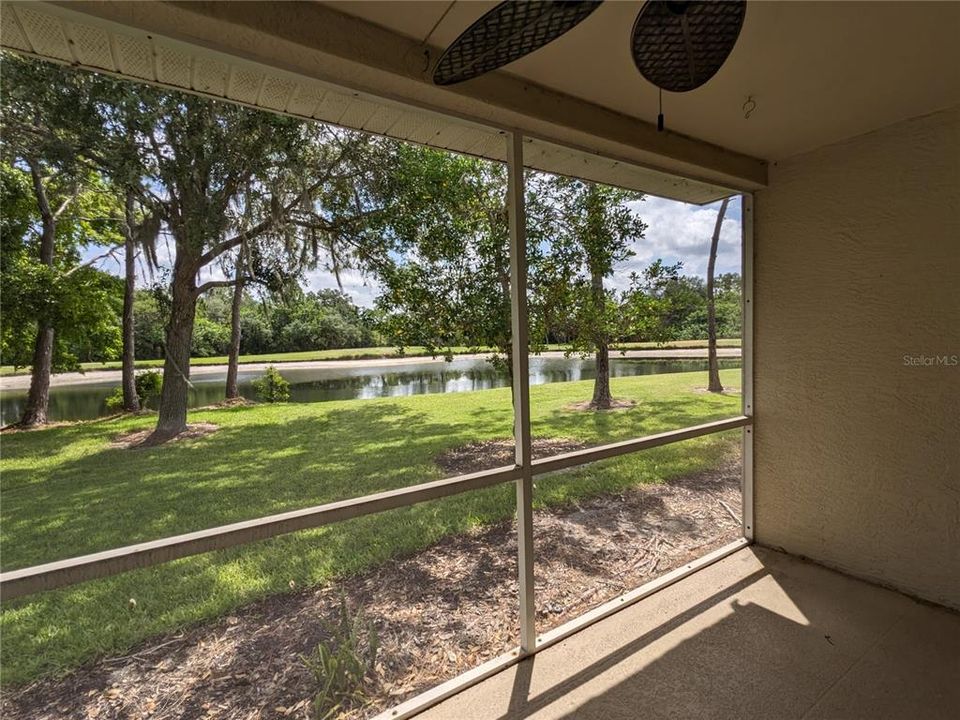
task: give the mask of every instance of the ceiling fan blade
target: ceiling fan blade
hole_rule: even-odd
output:
[[[434,72],[434,84],[449,85],[471,79],[507,64],[537,50],[570,30],[593,12],[603,0],[508,1],[494,7],[475,22],[446,49],[438,62]]]
[[[692,1],[647,0],[634,23],[631,40],[631,50],[636,66],[643,77],[661,89],[673,92],[686,92],[701,86],[713,77],[728,58],[738,39],[744,20],[746,9],[746,0]]]

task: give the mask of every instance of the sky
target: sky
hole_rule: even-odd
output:
[[[643,239],[633,245],[635,256],[615,269],[613,283],[624,288],[631,272],[640,272],[656,259],[662,259],[666,265],[682,261],[681,274],[699,276],[705,278],[712,235],[720,206],[719,202],[703,206],[689,204],[648,195],[641,203],[631,203],[632,208],[648,226]],[[717,258],[717,274],[741,271],[741,199],[737,195],[729,204],[721,230]]]
[[[644,238],[632,244],[635,256],[618,266],[610,282],[611,288],[626,289],[631,272],[640,272],[652,262],[660,258],[667,264],[682,262],[682,274],[705,277],[711,239],[720,203],[699,206],[647,195],[642,202],[630,204],[631,208],[648,225]],[[741,200],[735,196],[730,202],[721,231],[717,262],[717,273],[740,272],[741,258]],[[359,307],[371,307],[378,293],[376,281],[355,271],[346,271],[340,274],[344,290]],[[336,289],[336,282],[332,274],[322,268],[308,273],[306,285],[308,290]],[[159,264],[168,268],[172,266],[172,239],[161,238],[158,249]],[[121,252],[98,263],[99,268],[121,276],[123,259]],[[223,278],[223,272],[213,267],[201,276],[200,281]],[[84,259],[90,259],[102,253],[104,249],[92,247],[85,250]],[[139,285],[149,286],[149,280],[141,276]]]

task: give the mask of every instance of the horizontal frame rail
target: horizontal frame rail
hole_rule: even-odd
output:
[[[737,416],[731,418],[639,438],[557,455],[532,461],[533,476],[535,476],[597,461],[698,437],[727,430],[739,428],[752,424],[752,418],[745,416]]]
[[[0,596],[4,601],[39,592],[154,565],[189,556],[250,543],[289,533],[312,528],[516,480],[521,475],[518,467],[504,467],[341,501],[212,528],[7,572],[0,574]]]
[[[163,563],[177,559],[263,540],[277,536],[428,501],[517,480],[523,473],[519,465],[480,472],[240,522],[39,565],[0,573],[0,598],[4,601]],[[732,418],[532,461],[531,469],[534,476],[752,424],[751,417],[738,416]]]

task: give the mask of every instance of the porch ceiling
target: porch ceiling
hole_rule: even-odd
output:
[[[2,44],[5,48],[59,62],[266,109],[498,161],[507,159],[504,131],[480,123],[418,108],[198,45],[47,3],[7,2],[2,13]],[[632,163],[608,158],[541,139],[526,138],[525,164],[535,169],[576,176],[694,203],[709,202],[732,193],[729,187],[687,179]]]
[[[717,75],[702,88],[683,94],[663,93],[667,126],[686,135],[757,158],[774,161],[898,122],[960,104],[960,2],[764,2],[750,1],[738,45]],[[647,122],[656,121],[657,89],[638,74],[628,50],[631,28],[643,0],[605,1],[586,21],[544,48],[504,68],[514,76]],[[496,2],[488,0],[464,2],[415,1],[405,2],[375,0],[365,2],[335,1],[324,4],[420,41],[444,48]],[[756,110],[746,119],[743,106],[749,95],[756,101]]]
[[[691,202],[706,203],[737,190],[759,189],[766,184],[766,163],[960,103],[960,3],[749,3],[743,34],[728,62],[710,83],[690,93],[665,95],[667,133],[655,131],[656,90],[639,76],[629,56],[627,38],[640,0],[608,1],[578,27],[545,48],[498,71],[450,88],[436,88],[429,74],[443,47],[493,2],[103,2],[80,2],[4,3],[2,42],[5,47],[96,69],[497,160],[503,159],[502,129],[517,130],[532,139],[526,158],[531,167],[585,177]],[[748,119],[743,105],[749,96],[757,103]]]

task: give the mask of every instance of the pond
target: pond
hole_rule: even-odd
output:
[[[505,372],[499,372],[482,358],[456,358],[451,362],[428,360],[416,363],[396,364],[389,361],[357,367],[284,367],[281,363],[277,367],[291,384],[291,400],[295,402],[314,402],[484,390],[506,386],[510,383]],[[108,414],[106,399],[119,383],[115,380],[51,387],[49,417],[53,422],[92,419]],[[530,358],[530,383],[539,384],[593,379],[595,375],[594,361],[590,359],[534,356]],[[611,361],[611,377],[618,377],[707,370],[707,361],[695,359],[646,360],[613,357]],[[190,407],[210,405],[223,399],[226,377],[223,371],[195,375],[190,393]],[[5,390],[0,401],[0,423],[16,422],[22,411],[27,390]],[[239,393],[250,398],[256,397],[252,383],[263,372],[244,370],[241,364],[239,375]],[[719,359],[721,368],[740,368],[740,359]]]

